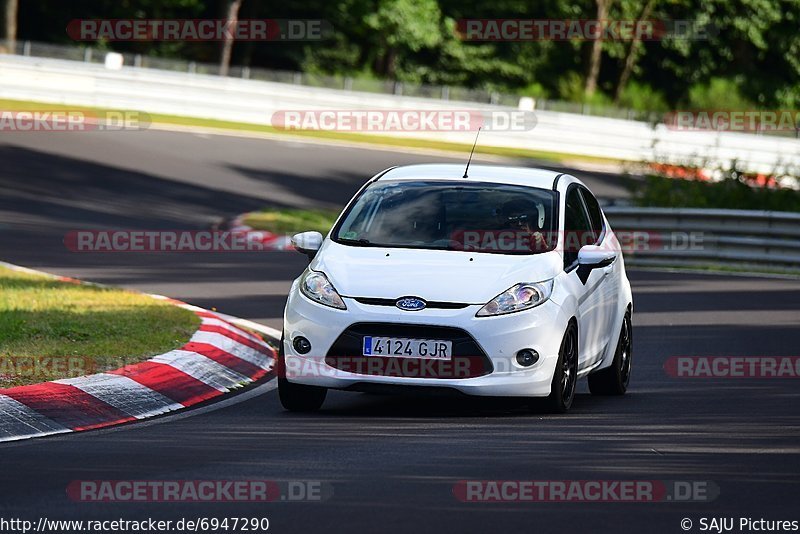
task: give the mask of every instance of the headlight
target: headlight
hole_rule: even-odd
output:
[[[553,287],[553,279],[536,283],[521,283],[514,286],[497,296],[480,309],[475,316],[479,317],[483,317],[500,315],[512,313],[532,308],[545,302],[551,295]]]
[[[306,297],[323,305],[339,309],[346,309],[346,305],[331,283],[323,273],[314,271],[309,271],[303,278],[300,283],[300,290]]]

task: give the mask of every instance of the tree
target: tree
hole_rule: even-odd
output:
[[[593,40],[592,45],[589,67],[585,88],[586,94],[590,96],[596,92],[600,71],[604,39],[602,33]],[[613,0],[595,0],[596,6],[596,18],[602,25],[608,18],[608,13]]]
[[[227,23],[226,27],[231,29],[225,33],[225,38],[223,43],[219,71],[219,75],[224,77],[228,75],[234,41],[233,30],[238,21],[238,15],[242,0],[231,0],[228,7],[227,14]]]
[[[417,53],[423,49],[433,47],[441,42],[440,24],[442,16],[437,0],[380,0],[377,11],[367,15],[364,20],[365,25],[379,37],[377,55],[375,59],[375,70],[378,74],[394,79],[396,75],[399,56]]]
[[[636,31],[628,49],[623,68],[618,81],[614,97],[614,103],[618,105],[626,86],[635,66],[642,46],[640,34]],[[645,21],[650,17],[657,0],[648,0],[637,19],[637,23]]]
[[[698,34],[668,39],[662,42],[657,54],[650,54],[641,78],[652,84],[662,84],[671,100],[686,105],[691,87],[707,85],[712,78],[726,78],[743,98],[763,107],[784,106],[792,107],[800,103],[800,34],[796,29],[800,16],[800,0],[739,0],[733,3],[726,0],[688,0],[671,7],[672,18],[693,21]]]
[[[18,0],[6,0],[5,7],[5,30],[4,32],[6,43],[9,53],[14,53],[16,48],[17,28],[18,6]]]

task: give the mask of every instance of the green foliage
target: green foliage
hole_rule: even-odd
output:
[[[275,209],[269,208],[264,210],[247,214],[243,222],[256,230],[263,230],[278,234],[289,234],[307,231],[317,231],[325,235],[329,232],[338,215],[338,211],[313,209]]]
[[[686,100],[687,96],[676,84],[676,80],[684,80],[688,86],[707,83],[711,77],[723,77],[738,80],[738,92],[746,99],[765,107],[777,106],[786,90],[800,86],[800,34],[797,30],[800,13],[800,0],[740,0],[734,3],[727,0],[692,0],[677,5],[674,18],[695,20],[699,26],[711,29],[705,39],[675,39],[664,43],[662,66],[678,79],[670,78],[670,92],[674,100]]]
[[[622,93],[619,104],[623,107],[645,112],[664,112],[669,110],[670,108],[663,94],[657,91],[650,86],[640,82],[631,82],[625,88]]]
[[[753,106],[739,93],[739,85],[732,80],[720,78],[713,78],[706,84],[697,84],[691,87],[689,91],[688,105],[690,109],[746,109]]]
[[[550,93],[542,84],[537,82],[533,82],[519,91],[520,96],[527,96],[535,98],[533,99],[542,98],[546,99],[550,97]]]
[[[333,34],[324,42],[235,43],[232,64],[357,78],[398,80],[409,83],[450,85],[605,106],[620,92],[619,106],[658,112],[671,107],[800,107],[800,0],[614,0],[609,3],[609,20],[692,21],[695,34],[645,41],[635,45],[625,40],[603,42],[598,92],[589,99],[583,94],[592,41],[464,42],[455,33],[456,21],[466,18],[557,19],[586,20],[596,17],[596,1],[530,0],[312,0],[278,3],[243,0],[240,18],[325,19],[333,28]],[[130,18],[223,18],[227,0],[41,0],[20,3],[19,36],[22,40],[71,43],[63,28],[75,18],[125,19]],[[220,44],[211,42],[112,42],[101,45],[111,50],[214,63],[219,59]],[[625,64],[630,59],[629,80],[621,86]]]
[[[381,39],[390,47],[404,48],[412,52],[417,52],[424,48],[429,48],[439,43],[441,39],[439,24],[441,13],[436,0],[379,0],[378,6],[375,12],[369,14],[363,19],[367,28],[381,35]]]
[[[376,71],[391,78],[395,76],[397,67],[398,55],[408,56],[436,46],[442,39],[440,28],[441,13],[436,0],[379,0],[376,10],[364,17],[363,24],[377,37],[374,49],[377,55]]]
[[[557,88],[557,92],[560,98],[572,102],[583,102],[586,96],[584,92],[585,88],[585,82],[584,77],[576,72],[569,72],[558,80]],[[600,96],[600,93],[595,94]]]
[[[719,182],[712,183],[694,180],[684,180],[652,175],[633,186],[634,201],[637,205],[645,207],[675,207],[737,209],[800,212],[800,192],[789,189],[772,189],[750,186],[734,176],[730,176]]]

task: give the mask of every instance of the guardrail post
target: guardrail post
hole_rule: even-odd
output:
[[[344,78],[343,88],[347,91],[351,91],[352,90],[353,80],[351,77],[348,76]]]
[[[292,78],[292,83],[297,85],[301,85],[302,83],[302,74],[299,72],[294,72]]]
[[[23,45],[23,56],[30,56],[31,54],[31,41],[25,41]]]
[[[142,55],[140,54],[136,54],[134,57],[134,67],[141,68],[142,66]]]
[[[196,73],[196,63],[194,62],[189,62],[188,67],[188,72],[193,74]]]
[[[394,83],[393,90],[393,94],[395,95],[402,96],[403,92],[403,86],[402,82],[396,81]]]
[[[249,79],[251,74],[249,66],[243,66],[242,69],[242,78],[245,79]]]
[[[450,90],[449,86],[442,86],[441,89],[441,99],[444,100],[449,100]]]
[[[84,62],[89,63],[91,62],[92,58],[92,49],[88,47],[84,50]]]

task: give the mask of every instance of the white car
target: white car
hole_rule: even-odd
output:
[[[631,375],[632,295],[619,244],[595,198],[580,180],[567,174],[537,169],[477,165],[469,168],[469,177],[461,166],[441,164],[390,168],[369,180],[348,204],[327,237],[308,231],[293,237],[295,247],[310,257],[310,265],[292,285],[285,310],[279,366],[279,396],[286,410],[311,411],[321,408],[328,389],[389,392],[429,388],[472,395],[539,398],[551,412],[567,412],[573,401],[578,377],[587,376],[592,394],[619,395],[626,392]]]

